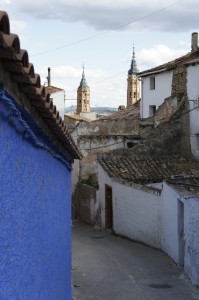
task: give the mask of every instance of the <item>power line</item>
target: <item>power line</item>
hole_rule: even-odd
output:
[[[103,79],[96,82],[95,83],[95,84],[99,84],[105,81],[110,80],[119,76],[127,72],[128,71],[122,71],[122,72],[115,74],[109,77],[107,77]],[[174,50],[178,49],[190,43],[190,41],[187,41],[185,42],[179,46],[178,46],[172,49]],[[145,65],[143,64],[148,63],[152,60],[150,59],[149,59],[144,62],[138,65]],[[74,90],[70,90],[66,92],[68,93],[72,93],[78,91],[75,89]],[[171,56],[169,55],[167,56],[163,57],[165,58]],[[157,59],[160,56],[156,56]]]
[[[185,1],[186,0],[182,0],[178,1],[160,9],[145,15],[144,16],[139,18],[136,20],[120,25],[112,28],[112,29],[90,36],[86,38],[69,43],[52,49],[47,50],[31,55],[32,56],[37,56],[42,55],[47,53],[52,52],[65,48],[81,43],[85,42],[92,39],[96,38],[96,37],[104,35],[114,30],[114,31],[138,22],[145,19],[160,13],[164,11]]]

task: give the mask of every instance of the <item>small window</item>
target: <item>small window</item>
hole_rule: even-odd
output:
[[[155,77],[153,76],[151,77],[150,78],[150,90],[155,90]]]
[[[129,96],[130,96],[131,99],[132,97],[132,93],[131,91]]]
[[[153,117],[155,114],[156,110],[156,106],[154,105],[150,105],[149,108],[149,117]]]
[[[136,92],[134,92],[134,98],[136,98]]]
[[[134,142],[128,141],[126,145],[127,147],[127,148],[131,149],[132,148],[136,145]]]

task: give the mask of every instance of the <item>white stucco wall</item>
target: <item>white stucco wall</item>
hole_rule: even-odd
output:
[[[113,181],[113,209],[114,229],[116,233],[126,236],[134,240],[140,241],[157,248],[161,248],[160,239],[160,196],[134,188],[127,186],[121,184]]]
[[[178,194],[175,189],[172,188],[165,183],[150,185],[163,190],[159,196],[155,192],[149,191],[140,190],[138,185],[130,186],[125,185],[112,180],[102,168],[99,164],[98,166],[99,190],[99,203],[101,204],[102,212],[101,216],[103,228],[105,225],[105,184],[112,186],[113,216],[113,223],[114,231],[117,233],[132,239],[143,242],[154,247],[160,248],[170,256],[177,263],[179,263],[179,253],[178,232],[179,228],[178,223]]]
[[[184,203],[185,208],[184,213],[185,211],[184,218],[184,226],[185,242],[186,240],[185,247],[185,254],[184,267],[185,271],[192,280],[193,284],[199,284],[199,196],[191,197],[189,197],[185,198]]]
[[[81,115],[80,116],[83,118],[86,118],[90,120],[96,120],[97,118],[97,113],[95,112],[83,112],[79,114]]]
[[[163,188],[161,198],[161,244],[162,250],[168,254],[176,263],[179,263],[179,258],[178,237],[178,201],[179,196],[175,189],[169,186],[164,182],[163,183]]]
[[[199,106],[199,100],[198,102],[199,96],[199,66],[198,64],[196,65],[191,65],[187,67],[187,90],[189,102],[189,108],[190,110],[198,106]],[[199,135],[196,134],[199,134],[199,109],[197,108],[191,111],[190,112],[190,137],[191,147],[193,155],[197,158],[199,158]]]
[[[146,118],[150,116],[149,113],[149,106],[154,105],[156,105],[156,109],[163,103],[165,98],[171,96],[172,75],[173,73],[172,71],[169,71],[161,73],[157,74],[154,74],[155,78],[155,88],[154,90],[150,90],[150,78],[152,75],[150,76],[142,77],[142,89],[141,108],[141,118]]]
[[[59,112],[59,114],[62,118],[64,121],[64,111],[65,107],[64,98],[64,93],[65,92],[62,91],[52,94],[52,97],[51,95],[53,102],[53,103],[56,107]]]
[[[147,192],[140,190],[137,185],[137,189],[129,186],[124,185],[118,182],[111,180],[104,171],[100,165],[98,165],[99,187],[98,197],[100,198],[99,202],[101,203],[101,210],[102,226],[105,227],[105,184],[111,185],[112,189],[113,213],[113,228],[116,233],[147,244],[159,248],[161,247],[160,240],[160,196],[151,192]]]
[[[194,284],[199,284],[199,195],[195,196],[183,197],[178,190],[164,182],[160,185],[153,184],[154,187],[161,188],[162,185],[162,191],[160,195],[148,190],[143,190],[137,185],[130,186],[115,181],[111,179],[98,163],[99,185],[99,189],[97,195],[97,206],[101,208],[101,225],[105,228],[105,184],[112,186],[113,218],[113,229],[116,233],[161,249],[166,253],[179,265],[184,265],[185,271]]]

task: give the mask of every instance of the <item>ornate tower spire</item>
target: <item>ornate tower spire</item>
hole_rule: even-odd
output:
[[[84,69],[84,65],[83,64],[82,78],[80,82],[79,88],[89,88],[89,87],[86,81]]]
[[[133,54],[131,62],[131,66],[128,72],[128,75],[134,75],[132,74],[137,75],[135,74],[139,73],[139,71],[137,67],[137,64],[135,58],[135,49],[133,44]]]
[[[90,112],[90,90],[85,77],[84,66],[83,64],[83,66],[82,77],[80,83],[80,84],[77,90],[77,113],[79,114],[83,112]]]
[[[137,75],[139,72],[138,68],[137,67],[135,56],[135,49],[133,44],[133,52],[130,69],[128,70],[127,87],[127,108],[128,108],[132,105],[137,102],[140,97],[140,84],[139,79]]]

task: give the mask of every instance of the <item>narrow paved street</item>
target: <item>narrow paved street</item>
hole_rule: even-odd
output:
[[[167,300],[186,300],[199,299],[199,289],[192,285],[170,258],[161,252],[146,246],[112,235],[106,231],[102,231],[86,225],[74,222],[73,227],[73,262],[72,266],[73,284],[73,300]]]

